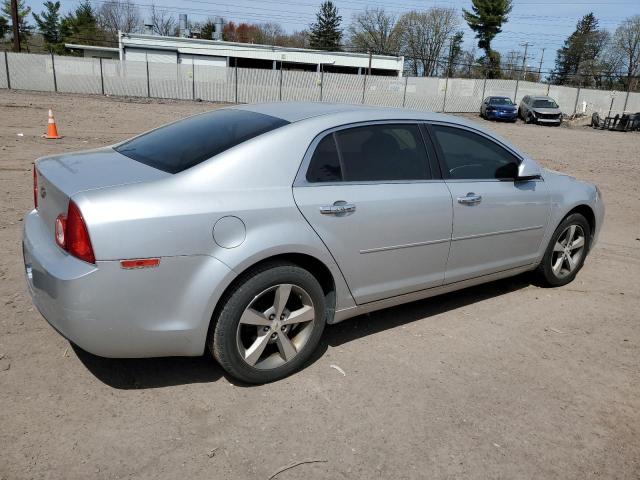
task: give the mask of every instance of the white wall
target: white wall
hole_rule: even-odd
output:
[[[151,63],[177,63],[177,52],[173,51],[166,51],[153,49],[124,48],[124,60],[131,61],[147,61]]]
[[[178,63],[186,65],[205,66],[226,67],[227,65],[227,57],[218,56],[198,55],[180,53],[178,57]]]

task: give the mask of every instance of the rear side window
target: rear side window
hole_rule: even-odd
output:
[[[411,124],[382,124],[350,128],[338,131],[323,138],[316,148],[311,160],[307,176],[308,182],[333,182],[342,180],[347,182],[362,181],[387,181],[422,180],[431,178],[428,158],[419,127]]]
[[[495,142],[485,137],[463,129],[438,125],[434,125],[433,129],[437,141],[441,148],[448,177],[452,179],[513,179],[518,174],[519,159]]]
[[[243,142],[290,123],[282,119],[250,111],[227,109],[221,109],[190,117],[160,128],[133,139],[117,147],[116,151],[128,157],[147,165],[169,173],[179,173]]]
[[[335,139],[333,134],[329,134],[322,139],[318,144],[311,159],[309,168],[306,176],[307,180],[312,183],[321,182],[338,182],[342,180],[342,173]]]

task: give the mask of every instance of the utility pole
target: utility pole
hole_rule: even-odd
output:
[[[18,0],[11,0],[11,12],[13,28],[13,48],[15,52],[20,52],[21,50],[19,30],[18,5]]]
[[[546,49],[547,48],[542,48],[541,59],[540,59],[538,75],[538,81],[542,80],[541,79],[541,71],[544,57],[544,53]]]
[[[369,53],[368,70],[368,75],[371,76],[372,60],[372,52],[370,49],[368,53]]]
[[[526,71],[525,71],[527,56],[528,47],[533,45],[528,42],[523,43],[525,44],[520,44],[520,46],[524,46],[525,48],[522,67],[523,75],[523,80],[525,80],[524,75]]]
[[[449,76],[451,71],[452,63],[453,57],[452,59],[453,47],[453,36],[450,40],[449,50],[448,63],[446,75],[447,77]]]

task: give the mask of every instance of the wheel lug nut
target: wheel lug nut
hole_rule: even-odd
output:
[[[265,326],[264,328],[263,326],[263,331],[266,332],[270,330],[271,329],[267,326]]]
[[[273,320],[275,319],[275,315],[273,314],[272,313],[269,317],[269,320]]]
[[[282,326],[281,329],[282,333],[283,332],[286,330],[286,326]]]
[[[285,315],[283,314],[280,316],[280,320],[284,320],[285,319]]]

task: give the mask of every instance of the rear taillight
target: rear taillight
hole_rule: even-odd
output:
[[[56,243],[70,254],[88,263],[95,263],[95,258],[92,246],[86,225],[80,211],[74,201],[69,201],[67,216],[59,215],[56,220],[55,227],[55,231]]]
[[[66,218],[62,213],[56,218],[55,225],[55,236],[56,242],[61,248],[66,249]]]
[[[33,192],[34,208],[37,209],[38,207],[38,179],[37,170],[34,164],[33,171]]]

